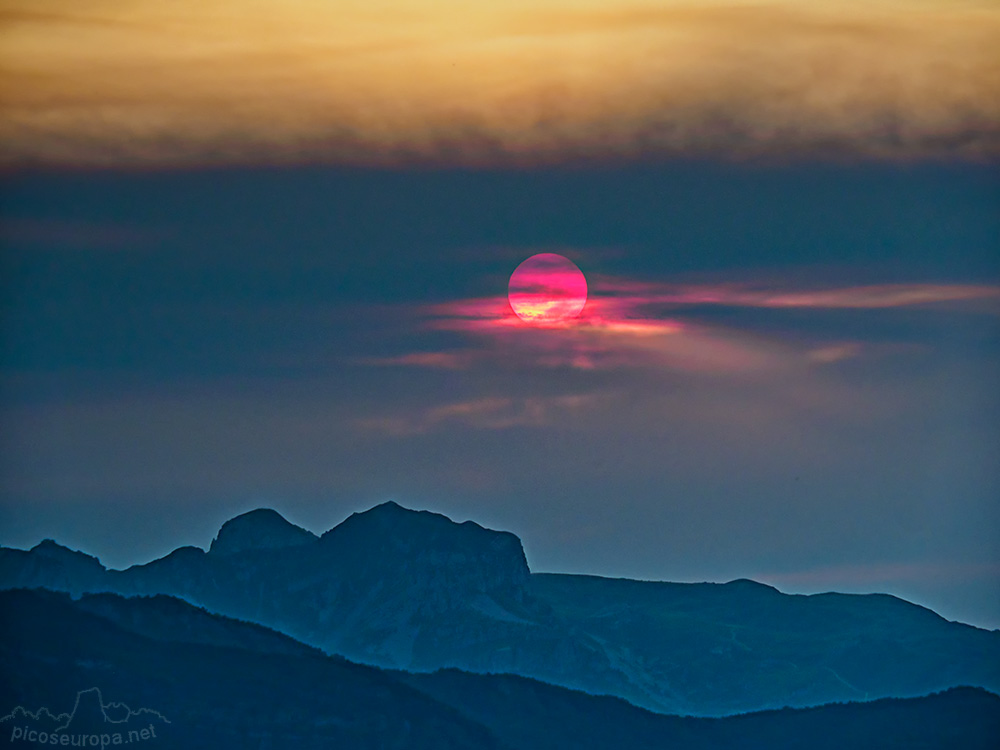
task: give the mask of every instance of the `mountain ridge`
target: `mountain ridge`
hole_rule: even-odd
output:
[[[47,703],[55,686],[101,684],[104,695],[145,707],[146,716],[156,719],[157,746],[189,750],[259,747],[321,748],[325,747],[496,750],[604,749],[615,746],[644,750],[681,746],[691,750],[806,750],[830,750],[853,746],[986,750],[1000,734],[1000,696],[978,688],[960,687],[926,697],[828,705],[805,709],[778,709],[717,719],[666,716],[638,708],[619,698],[590,695],[519,676],[473,674],[451,669],[421,674],[390,672],[328,656],[303,645],[278,653],[267,644],[286,637],[273,631],[262,642],[259,626],[200,611],[180,600],[90,594],[75,601],[66,593],[19,589],[0,593],[0,664],[13,679],[0,685],[0,710],[12,709],[0,722],[16,721],[13,727],[46,726],[70,719],[57,708],[71,703],[72,687],[59,704]],[[76,692],[90,697],[91,715],[100,717],[108,707],[93,689]],[[222,640],[206,637],[206,631],[176,626],[191,620],[225,636]],[[125,629],[119,613],[138,610],[142,614]],[[100,723],[90,728],[106,732],[116,729]]]
[[[107,591],[127,595],[169,594],[219,614],[273,628],[313,647],[376,667],[422,672],[452,667],[471,672],[517,674],[574,689],[619,696],[638,706],[665,713],[711,715],[881,697],[914,697],[961,684],[1000,689],[1000,633],[944,620],[930,610],[888,595],[791,595],[745,578],[724,584],[687,584],[530,572],[518,536],[389,502],[353,515],[318,537],[261,508],[236,518],[252,532],[235,536],[233,546],[212,552],[185,546],[147,564],[109,571],[93,558],[0,549],[0,588],[43,587],[75,593]]]

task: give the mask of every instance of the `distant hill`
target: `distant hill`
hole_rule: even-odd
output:
[[[785,595],[771,587],[744,580],[723,584],[674,584],[530,572],[518,537],[387,503],[352,516],[318,538],[269,510],[256,510],[225,523],[209,552],[185,546],[158,560],[121,571],[107,570],[94,558],[47,541],[28,551],[0,548],[0,588],[42,587],[74,593],[170,594],[216,613],[267,626],[308,645],[366,664],[412,672],[451,668],[480,673],[511,673],[591,693],[619,696],[638,706],[665,713],[713,715],[889,697],[915,697],[966,684],[1000,692],[1000,634],[946,621],[929,610],[887,595]]]
[[[124,599],[114,595],[86,596],[76,602],[67,595],[37,589],[0,592],[0,706],[0,734],[10,737],[16,728],[43,727],[48,731],[112,732],[149,726],[156,736],[141,746],[193,750],[263,750],[267,748],[368,748],[520,750],[606,750],[611,747],[645,750],[682,747],[686,750],[756,750],[870,748],[987,750],[1000,738],[1000,697],[976,688],[957,688],[929,697],[771,711],[717,719],[666,716],[640,709],[619,698],[594,696],[511,675],[481,675],[448,670],[427,674],[388,672],[326,655],[253,624],[210,614],[168,597]]]
[[[389,675],[293,644],[275,632],[264,638],[258,626],[209,615],[177,600],[72,600],[67,595],[44,591],[17,590],[0,593],[0,710],[49,708],[52,713],[69,712],[77,692],[98,686],[105,699],[153,709],[170,722],[157,727],[157,740],[142,743],[142,747],[217,750],[356,748],[360,750],[393,747],[433,750],[440,748],[501,748],[489,730]],[[9,738],[15,726],[31,724],[23,715],[0,722],[3,734]],[[285,648],[273,647],[284,640]]]
[[[639,709],[620,699],[582,693],[511,675],[480,675],[449,670],[430,674],[407,674],[401,678],[438,700],[461,708],[464,714],[490,728],[503,741],[520,750],[545,750],[551,748],[628,748],[632,750],[661,750],[672,747],[687,750],[842,750],[848,747],[869,750],[994,749],[1000,745],[1000,697],[981,689],[960,687],[926,697],[828,705],[804,709],[782,709],[718,718],[668,716]]]
[[[274,510],[268,509],[257,509],[234,518],[224,524],[210,548],[210,552],[217,555],[235,554],[239,552],[290,547],[315,541],[315,535],[308,531],[290,523]]]

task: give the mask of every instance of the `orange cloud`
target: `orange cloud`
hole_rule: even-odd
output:
[[[961,157],[995,159],[1000,153],[1000,5],[984,0],[669,0],[608,3],[591,0],[518,0],[491,4],[436,0],[261,0],[180,0],[166,4],[130,0],[8,0],[0,14],[0,164],[151,165],[302,162],[395,163],[416,160],[467,164],[544,162],[580,158],[631,158],[648,154],[844,154],[880,158]]]

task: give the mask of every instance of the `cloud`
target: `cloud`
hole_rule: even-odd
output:
[[[602,3],[590,0],[469,4],[450,0],[361,2],[192,0],[163,4],[134,1],[80,5],[69,0],[12,0],[5,4],[0,107],[0,162],[8,164],[159,165],[222,163],[536,163],[581,159],[629,159],[652,155],[717,154],[739,157],[809,154],[879,158],[996,158],[1000,153],[1000,50],[1000,7],[982,0],[767,0],[755,3],[727,0]]]
[[[766,307],[801,307],[826,308],[877,309],[976,300],[992,300],[1000,297],[1000,287],[985,285],[935,284],[894,284],[888,285],[859,286],[838,289],[795,292],[766,293],[752,292],[734,295],[734,303],[740,305]]]
[[[509,397],[489,397],[443,404],[415,411],[401,417],[395,409],[392,416],[369,417],[358,420],[356,424],[363,429],[398,437],[423,434],[448,426],[458,425],[473,429],[502,430],[518,427],[542,427],[575,412],[594,406],[606,397],[597,394],[566,394],[557,396]]]
[[[809,351],[806,356],[812,361],[819,363],[831,363],[859,356],[862,352],[863,348],[861,344],[857,342],[849,342],[818,347]]]
[[[482,349],[473,344],[469,353],[460,359],[466,368],[485,360],[501,368],[535,367],[604,370],[627,368],[664,368],[687,372],[714,373],[767,371],[795,356],[786,346],[741,333],[674,318],[634,317],[627,314],[629,305],[639,306],[636,300],[607,299],[592,295],[580,317],[550,322],[527,322],[515,315],[504,297],[470,299],[432,306],[423,310],[427,326],[434,329],[461,332],[480,342]],[[376,364],[439,366],[438,353],[418,353],[380,361]],[[460,361],[449,356],[448,363]]]
[[[577,317],[554,321],[525,321],[514,314],[505,296],[464,299],[423,307],[414,314],[429,329],[457,332],[466,336],[470,347],[462,351],[413,353],[365,361],[369,364],[465,369],[486,363],[499,368],[564,368],[587,370],[649,369],[691,374],[757,376],[831,364],[864,356],[879,356],[913,350],[912,346],[888,343],[876,344],[846,338],[788,341],[776,334],[752,333],[736,324],[720,325],[703,322],[697,314],[707,307],[795,309],[868,310],[945,305],[1000,314],[1000,287],[980,284],[891,284],[846,286],[831,288],[794,288],[730,283],[690,284],[647,282],[605,275],[595,277],[584,311]]]
[[[604,276],[597,279],[592,286],[596,291],[616,301],[622,313],[635,314],[657,307],[700,305],[775,308],[876,309],[981,300],[991,301],[1000,299],[1000,286],[980,284],[924,284],[906,283],[848,286],[828,288],[783,289],[776,286],[766,288],[754,287],[746,284],[726,283],[711,285],[669,284],[619,279]],[[1000,306],[993,306],[1000,313]]]
[[[371,358],[361,358],[354,361],[359,364],[389,366],[418,366],[438,369],[453,370],[467,369],[475,359],[474,353],[468,352],[462,352],[440,351],[441,352],[416,352],[395,356]]]

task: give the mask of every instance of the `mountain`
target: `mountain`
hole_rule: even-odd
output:
[[[165,595],[125,598],[115,594],[102,593],[82,596],[75,604],[78,609],[104,618],[124,630],[165,642],[176,642],[241,648],[261,653],[305,656],[321,654],[320,650],[301,643],[285,635],[259,625],[220,617],[173,597]]]
[[[102,590],[107,584],[106,570],[97,558],[78,551],[71,550],[50,539],[45,539],[29,551],[25,551],[0,547],[0,579],[4,588],[36,585],[41,580],[49,588],[79,594],[87,591]]]
[[[85,596],[75,601],[65,594],[40,590],[0,592],[0,667],[7,679],[0,682],[0,731],[8,737],[32,729],[124,736],[145,727],[153,747],[225,750],[348,747],[361,750],[369,748],[520,750],[603,750],[615,746],[643,750],[683,746],[686,750],[829,749],[846,747],[986,750],[1000,738],[1000,697],[976,688],[960,688],[922,698],[780,710],[715,719],[666,716],[640,709],[618,698],[595,696],[512,675],[480,675],[451,670],[420,674],[389,672],[328,656],[277,633],[265,634],[259,626],[213,615],[168,597],[124,599],[115,595]]]
[[[650,680],[682,697],[682,712],[723,714],[746,711],[748,694],[758,697],[756,708],[815,705],[826,702],[867,700],[885,696],[912,697],[967,683],[997,690],[1000,685],[1000,633],[946,621],[929,610],[888,595],[786,595],[772,587],[742,579],[724,584],[679,584],[554,574],[533,574],[530,594],[546,602],[558,617],[605,644],[621,670],[638,680]]]
[[[174,607],[148,600],[109,603],[94,607],[87,597],[76,603],[67,595],[44,591],[13,590],[0,594],[0,669],[6,678],[0,682],[0,710],[14,709],[0,723],[6,736],[33,724],[26,712],[45,707],[56,714],[72,707],[73,694],[88,695],[88,734],[116,731],[102,722],[90,687],[96,685],[107,699],[146,709],[163,718],[149,747],[191,750],[315,749],[337,747],[375,750],[392,747],[434,750],[441,748],[490,750],[503,747],[486,728],[377,669],[351,664],[300,645],[300,653],[257,650],[260,627],[211,615],[213,635],[203,631],[207,616],[179,600]],[[142,610],[129,629],[96,612]],[[181,622],[200,623],[195,629],[174,628],[179,614]],[[159,638],[170,631],[176,634],[167,641]],[[219,633],[229,634],[221,643]]]
[[[258,509],[233,518],[225,523],[212,543],[209,552],[216,555],[230,555],[242,552],[290,547],[315,541],[316,536],[310,532],[292,524],[275,511],[270,509]]]
[[[43,587],[75,593],[104,591],[132,595],[170,594],[216,613],[266,626],[311,646],[369,665],[412,671],[458,668],[467,672],[515,674],[595,694],[617,695],[636,705],[668,714],[713,715],[889,697],[914,697],[965,684],[1000,691],[1000,634],[946,621],[929,610],[887,595],[786,595],[769,586],[743,580],[724,584],[676,584],[530,572],[518,537],[425,511],[417,512],[389,502],[350,517],[318,538],[268,510],[252,511],[224,524],[209,552],[185,546],[156,561],[121,571],[105,570],[96,559],[46,542],[28,552],[0,548],[0,588]]]
[[[401,679],[440,701],[461,708],[464,714],[492,730],[499,739],[520,750],[549,750],[553,748],[628,748],[632,750],[660,750],[677,747],[686,750],[842,750],[848,748],[914,750],[996,748],[1000,739],[1000,697],[977,688],[962,687],[920,698],[879,700],[866,703],[833,704],[805,709],[780,709],[719,718],[669,716],[641,710],[620,699],[586,694],[511,675],[479,675],[450,670],[436,673],[406,675]]]

